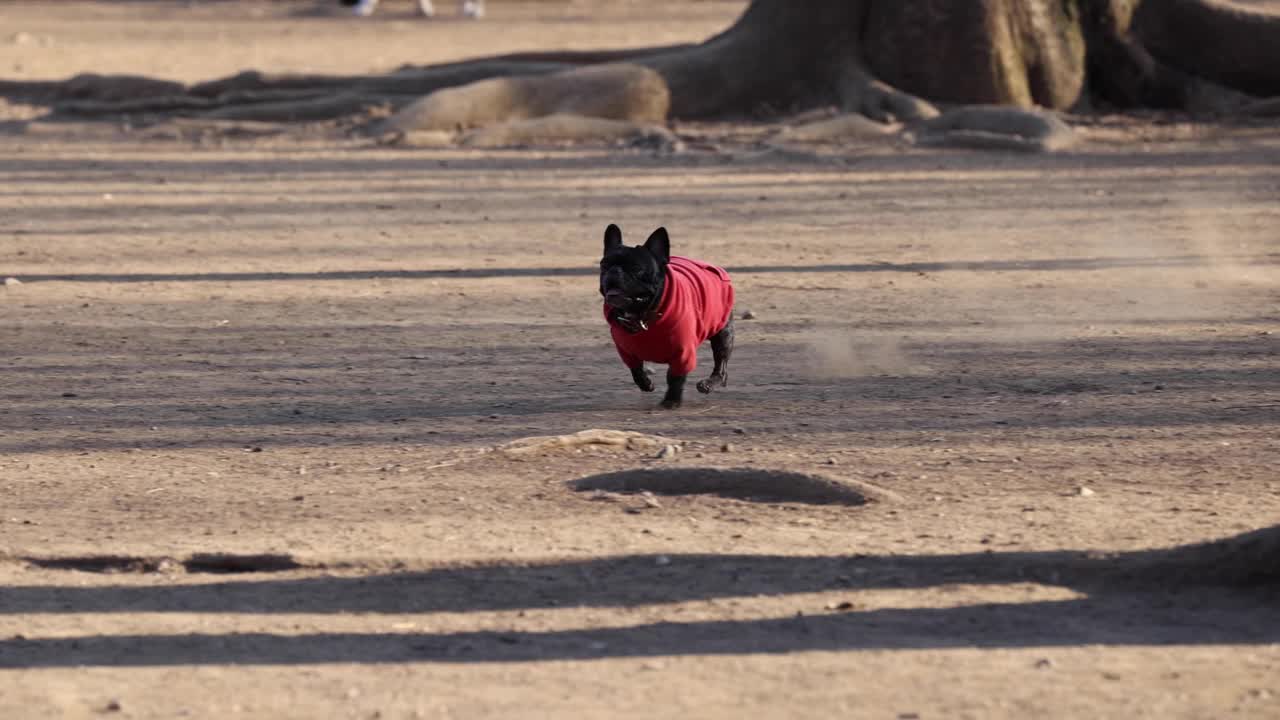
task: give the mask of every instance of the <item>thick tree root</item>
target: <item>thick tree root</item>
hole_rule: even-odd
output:
[[[622,143],[645,146],[664,151],[672,151],[680,148],[680,143],[673,133],[661,126],[626,121],[566,114],[555,114],[545,117],[486,126],[463,134],[459,142],[465,147],[490,148],[553,144]]]
[[[211,119],[270,122],[316,122],[364,114],[378,108],[393,108],[398,104],[406,104],[412,101],[412,97],[405,96],[399,97],[354,91],[345,93],[329,94],[306,99],[248,104],[231,104],[191,114]]]
[[[441,130],[413,131],[380,135],[378,139],[381,144],[402,147],[437,148],[460,146],[481,149],[576,145],[622,144],[633,147],[642,147],[664,152],[675,152],[683,149],[683,144],[671,131],[661,126],[566,114],[555,114],[545,117],[501,123],[461,132]]]
[[[425,95],[439,89],[461,85],[491,78],[542,74],[572,69],[578,66],[571,63],[487,59],[465,61],[425,67],[409,67],[384,75],[348,76],[313,75],[273,75],[250,71],[227,78],[195,85],[190,88],[189,94],[202,97],[221,98],[231,93],[253,91],[320,91],[335,92],[349,90],[396,95]]]
[[[927,146],[941,146],[1007,150],[1026,152],[1052,152],[1070,147],[1077,139],[1071,128],[1054,114],[1046,111],[1000,106],[968,106],[949,111],[935,118],[920,122],[911,128],[916,144]]]
[[[586,67],[549,75],[497,78],[435,92],[410,105],[370,130],[375,135],[472,128],[556,115],[574,115],[647,124],[665,123],[670,105],[670,95],[665,82],[656,72],[636,65],[617,64]]]
[[[896,123],[886,123],[878,122],[858,113],[849,113],[815,121],[786,127],[778,135],[779,140],[791,142],[842,143],[875,142],[884,142],[898,137],[904,125]]]
[[[104,102],[136,100],[140,98],[162,97],[180,95],[185,92],[185,86],[177,82],[141,76],[127,75],[104,75],[84,73],[63,81],[0,81],[0,96],[34,102],[53,103],[74,100],[90,100]]]
[[[233,121],[210,119],[174,118],[143,127],[138,133],[139,137],[154,139],[175,140],[197,139],[207,137],[220,138],[256,138],[277,136],[290,132],[288,126],[273,122]]]
[[[324,97],[330,93],[326,91],[303,90],[237,91],[220,98],[210,98],[188,95],[162,95],[113,100],[87,99],[60,101],[53,106],[58,113],[87,117],[150,114],[194,115],[229,106],[247,106],[272,103],[302,102]]]
[[[1280,117],[1280,97],[1247,103],[1235,109],[1235,114],[1245,117]]]
[[[838,101],[846,111],[860,114],[881,123],[891,123],[896,121],[911,122],[935,117],[940,113],[933,104],[923,99],[897,89],[879,80],[859,64],[848,60],[844,66],[836,91]]]
[[[523,64],[554,64],[564,66],[582,66],[615,63],[634,62],[651,57],[686,51],[697,46],[695,43],[609,50],[562,50],[519,52],[476,58],[457,64],[490,63]],[[424,66],[406,65],[397,72],[403,73],[434,69],[442,66]]]
[[[1023,152],[1052,152],[1071,147],[1077,138],[1070,127],[1054,114],[1046,111],[998,106],[963,107],[907,125],[878,123],[859,114],[848,114],[787,128],[778,134],[778,140],[793,142],[848,143],[910,141],[920,146],[1007,150]]]
[[[185,116],[201,116],[268,121],[308,121],[332,119],[384,103],[398,108],[434,91],[494,78],[512,78],[550,73],[575,67],[564,63],[485,61],[470,61],[431,68],[407,70],[384,76],[273,76],[250,71],[187,89],[179,84],[129,76],[80,76],[64,83],[44,83],[23,88],[10,88],[16,96],[38,94],[53,105],[56,112],[81,116],[110,116],[161,113]]]

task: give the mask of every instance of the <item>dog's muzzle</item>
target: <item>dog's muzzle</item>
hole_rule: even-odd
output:
[[[631,301],[623,291],[615,288],[607,290],[604,294],[604,301],[610,306],[616,309],[621,309],[626,307]]]

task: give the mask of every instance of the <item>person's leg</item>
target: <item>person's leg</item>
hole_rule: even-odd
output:
[[[371,16],[376,9],[379,0],[356,0],[353,2],[346,2],[342,4],[352,5],[354,14],[361,17]]]

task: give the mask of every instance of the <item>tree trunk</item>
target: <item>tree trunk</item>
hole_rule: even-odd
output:
[[[672,92],[672,116],[686,118],[747,114],[763,109],[777,110],[829,102],[856,31],[865,17],[865,0],[822,0],[800,4],[783,0],[755,0],[731,28],[700,45],[676,52],[649,56],[634,61],[658,71],[666,80]]]
[[[1098,100],[1120,107],[1161,107],[1200,111],[1230,110],[1260,96],[1280,95],[1280,15],[1238,7],[1222,0],[805,0],[754,0],[732,27],[700,44],[628,50],[526,53],[400,71],[380,77],[276,76],[248,73],[184,89],[146,79],[85,76],[64,84],[0,82],[0,95],[41,96],[56,106],[89,114],[149,112],[243,118],[306,119],[350,113],[378,102],[399,107],[436,90],[502,77],[562,74],[566,87],[550,95],[571,97],[575,67],[624,62],[653,69],[669,87],[671,117],[684,119],[751,115],[833,106],[877,120],[920,121],[938,114],[933,103],[1081,109]],[[532,116],[528,108],[511,107],[513,117]]]
[[[681,118],[736,114],[762,107],[795,109],[831,103],[874,116],[915,115],[923,107],[906,101],[910,95],[938,103],[1008,105],[1066,110],[1094,97],[1125,107],[1150,106],[1204,110],[1203,94],[1217,85],[1258,96],[1280,95],[1280,15],[1242,9],[1214,0],[812,0],[802,3],[785,0],[756,0],[731,28],[703,44],[674,53],[652,55],[636,60],[659,71],[671,84],[673,114]],[[1243,102],[1245,96],[1222,92],[1222,103]]]
[[[873,72],[887,83],[935,101],[970,104],[998,104],[1066,108],[1076,103],[1085,87],[1085,45],[1075,3],[1058,0],[981,0],[966,3],[943,0],[918,0],[910,3],[874,3],[869,22],[862,35],[863,56]]]

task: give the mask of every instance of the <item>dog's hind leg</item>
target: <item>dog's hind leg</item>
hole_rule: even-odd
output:
[[[711,375],[705,380],[699,382],[696,386],[699,392],[706,394],[718,387],[723,387],[727,385],[727,366],[734,347],[734,320],[731,312],[728,323],[722,330],[710,338],[713,355],[714,365]]]

